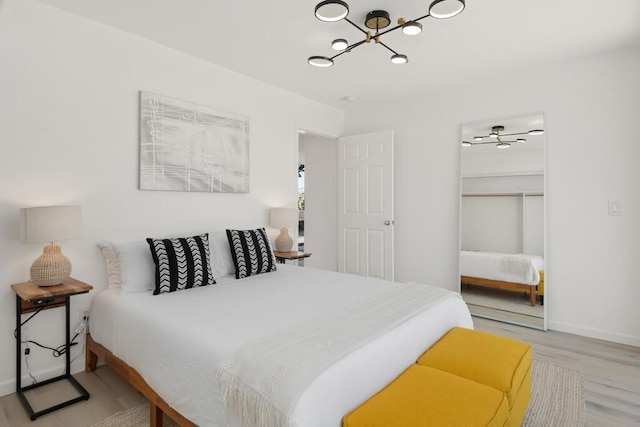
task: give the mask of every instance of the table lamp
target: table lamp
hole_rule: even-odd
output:
[[[293,244],[293,240],[288,232],[288,228],[296,227],[298,223],[298,210],[291,208],[271,208],[271,219],[270,224],[272,227],[281,229],[280,233],[275,240],[275,247],[277,252],[288,252],[292,250]]]
[[[50,242],[44,248],[43,254],[34,261],[30,269],[31,282],[39,286],[52,286],[60,284],[69,279],[71,268],[71,264],[68,258],[63,255],[60,247],[55,242],[61,240],[81,238],[81,206],[48,206],[46,207],[35,207],[21,209],[21,236],[24,243]]]

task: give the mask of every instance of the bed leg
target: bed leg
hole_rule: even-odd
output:
[[[161,409],[156,405],[152,402],[150,402],[150,427],[162,427],[163,421],[163,413]]]
[[[535,288],[533,287],[531,287],[530,292],[530,302],[531,306],[535,307],[536,303],[536,295]]]
[[[88,373],[95,371],[97,364],[98,357],[91,349],[92,340],[89,334],[85,337],[87,341],[85,347],[86,347],[85,354],[85,372]]]

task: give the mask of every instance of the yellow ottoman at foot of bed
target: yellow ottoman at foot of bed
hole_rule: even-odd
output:
[[[510,419],[509,424],[513,426],[519,426],[524,418],[530,398],[531,380],[531,348],[528,344],[508,338],[484,332],[461,328],[453,328],[416,360],[418,364],[441,370],[494,388],[504,393],[509,403]]]
[[[411,366],[392,382],[357,408],[343,418],[343,427],[417,427],[429,426],[433,427],[468,426],[507,426],[509,421],[509,413],[508,402],[504,393],[485,385],[439,370],[415,364]]]

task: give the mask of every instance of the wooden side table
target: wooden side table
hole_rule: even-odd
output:
[[[274,255],[278,263],[284,264],[286,260],[298,260],[310,257],[313,253],[293,251],[289,252],[282,252],[274,251]]]
[[[70,373],[70,349],[71,345],[70,330],[70,296],[89,292],[93,287],[86,283],[71,278],[66,282],[60,285],[44,287],[40,287],[30,282],[12,284],[11,287],[16,294],[16,393],[32,420],[49,413],[83,400],[88,400],[90,395]],[[65,374],[24,387],[21,386],[22,341],[21,336],[21,315],[27,313],[54,308],[65,306],[66,332],[65,348],[66,364]],[[25,392],[60,380],[68,380],[75,388],[79,392],[80,396],[35,412],[26,397]]]

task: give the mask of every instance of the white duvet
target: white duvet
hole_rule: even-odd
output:
[[[473,251],[466,251],[462,250],[460,257],[460,272],[461,276],[465,276],[523,284],[533,286],[538,285],[540,281],[540,276],[539,271],[544,269],[544,262],[542,257],[534,255],[525,255],[521,254],[515,255],[489,252]],[[513,268],[514,260],[518,260],[521,262],[528,262],[531,267],[527,269]]]
[[[216,366],[241,345],[337,309],[343,308],[397,285],[387,281],[306,268],[278,265],[278,271],[238,280],[226,278],[215,285],[154,296],[150,293],[122,294],[116,289],[105,290],[93,298],[90,317],[90,328],[93,339],[107,348],[135,369],[162,398],[184,416],[200,426],[217,426],[236,425],[237,421],[226,418],[215,376]],[[472,321],[466,305],[457,293],[451,292],[449,296],[339,360],[317,376],[300,397],[290,419],[290,426],[321,427],[340,426],[342,417],[392,380],[449,329],[455,326],[472,327]]]

